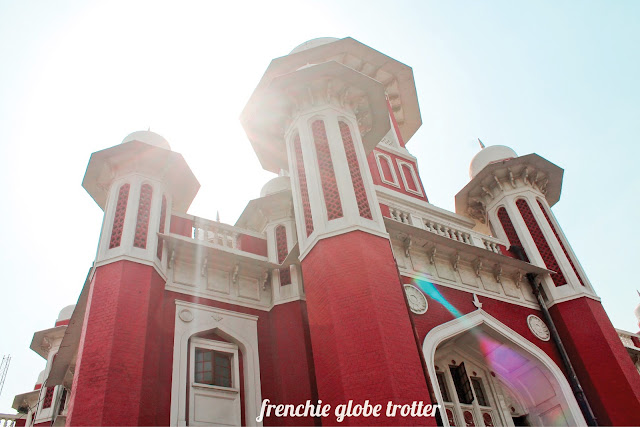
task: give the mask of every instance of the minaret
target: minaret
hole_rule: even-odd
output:
[[[539,277],[549,311],[599,425],[634,425],[640,423],[640,379],[591,285],[550,208],[560,199],[563,170],[535,153],[519,157],[511,148],[503,146],[489,146],[481,150],[471,162],[470,171],[471,180],[456,196],[456,212],[473,218],[482,226],[489,227],[497,237],[523,249],[528,262],[553,272]],[[611,380],[616,382],[616,393],[602,393],[597,390],[611,390]]]
[[[244,110],[241,120],[264,169],[276,172],[281,168],[288,170],[291,176],[294,209],[319,399],[334,406],[353,400],[354,404],[368,400],[373,404],[429,402],[429,395],[401,285],[366,158],[390,128],[387,98],[391,96],[404,120],[400,127],[407,141],[420,124],[412,73],[410,68],[350,38],[341,39],[325,38],[310,41],[293,50],[289,55],[273,60]],[[398,414],[397,418],[350,418],[342,422],[352,424],[407,424],[436,422],[433,418],[401,418]]]
[[[130,134],[121,144],[92,154],[82,185],[105,213],[79,348],[67,421],[68,425],[158,425],[157,373],[152,370],[159,364],[158,337],[161,326],[159,313],[166,280],[167,252],[158,235],[167,231],[172,211],[186,212],[199,188],[199,184],[181,155],[172,151],[167,141],[153,132],[143,131]]]

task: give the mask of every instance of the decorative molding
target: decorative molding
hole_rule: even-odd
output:
[[[527,323],[529,328],[534,335],[538,338],[543,341],[550,341],[550,332],[547,326],[542,319],[532,314],[527,317]]]
[[[190,310],[186,309],[182,309],[179,313],[179,317],[182,321],[187,323],[192,321],[194,317],[193,313]]]
[[[483,304],[480,302],[478,297],[476,293],[473,293],[473,305],[478,309],[482,309]]]
[[[416,314],[423,314],[427,312],[428,306],[428,302],[425,296],[422,291],[415,286],[410,284],[404,284],[404,288],[409,307],[412,312]]]

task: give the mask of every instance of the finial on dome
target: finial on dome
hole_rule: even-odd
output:
[[[482,150],[483,149],[485,148],[485,146],[481,140],[480,139],[479,137],[478,139],[479,144]]]
[[[219,211],[216,211],[216,222],[220,222],[220,216]]]

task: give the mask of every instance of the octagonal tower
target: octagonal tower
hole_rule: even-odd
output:
[[[394,112],[404,140],[408,140],[421,124],[412,72],[410,68],[350,38],[341,39],[323,38],[303,43],[287,56],[273,60],[241,115],[241,120],[263,167],[274,172],[282,168],[290,171],[296,224],[319,399],[334,406],[352,400],[356,403],[410,403],[414,401],[431,402],[403,291],[366,158],[390,129],[389,104]],[[350,418],[349,423],[412,424],[426,419],[402,418]]]

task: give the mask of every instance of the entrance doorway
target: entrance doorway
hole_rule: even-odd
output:
[[[442,410],[442,421],[445,426],[555,426],[586,425],[569,385],[558,366],[539,348],[483,311],[477,311],[434,328],[426,337],[423,348],[434,390]]]

